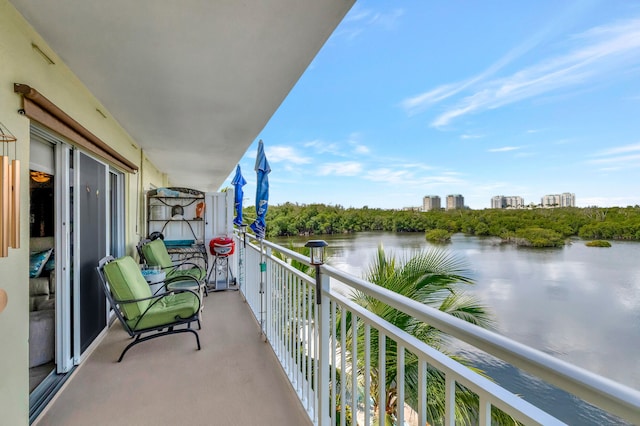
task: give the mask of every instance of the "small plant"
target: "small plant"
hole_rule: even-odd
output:
[[[586,243],[584,244],[588,247],[611,247],[611,243],[607,241],[603,240],[594,240]]]
[[[452,234],[448,231],[443,229],[433,229],[426,232],[425,235],[427,241],[441,243],[446,243],[451,241]]]
[[[552,230],[535,227],[528,227],[530,228],[517,229],[515,235],[509,235],[501,237],[508,242],[514,243],[518,246],[531,247],[561,247],[565,244],[564,239],[561,234]]]

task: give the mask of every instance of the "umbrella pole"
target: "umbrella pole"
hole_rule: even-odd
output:
[[[264,276],[266,273],[266,265],[264,253],[263,241],[264,240],[260,239],[260,251],[261,255],[260,270],[260,284],[259,288],[260,300],[260,330],[261,336],[263,341],[266,341],[266,336],[264,326]]]

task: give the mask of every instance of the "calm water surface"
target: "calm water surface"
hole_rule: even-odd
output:
[[[437,246],[453,253],[465,261],[476,284],[463,289],[479,298],[492,312],[498,333],[576,365],[636,389],[640,389],[640,242],[612,242],[612,248],[588,248],[579,240],[560,249],[528,249],[500,243],[499,239],[465,236],[457,233],[450,244]],[[464,353],[502,385],[570,424],[581,425],[617,424],[615,420],[568,395],[472,348],[461,346],[458,350]],[[350,235],[322,236],[329,243],[327,264],[360,277],[365,273],[381,243],[387,253],[393,252],[400,258],[435,246],[425,241],[423,233],[359,233]],[[293,238],[293,243],[302,245],[309,238]],[[286,244],[290,239],[274,239],[281,244]]]

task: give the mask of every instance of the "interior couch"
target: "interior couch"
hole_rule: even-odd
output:
[[[29,330],[29,367],[35,367],[53,361],[55,357],[55,269],[47,270],[43,267],[37,277],[29,278],[29,303],[30,307]],[[54,248],[54,237],[35,237],[30,239],[30,253],[38,253]]]

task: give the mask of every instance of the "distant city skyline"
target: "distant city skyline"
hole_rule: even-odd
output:
[[[539,203],[532,201],[527,202],[524,198],[516,195],[505,196],[503,195],[498,195],[491,198],[490,202],[491,208],[528,208],[532,206],[549,207],[576,207],[576,198],[575,193],[564,192],[559,194],[547,194],[541,197]]]
[[[640,119],[640,3],[597,0],[503,2],[494,4],[454,0],[444,3],[417,1],[381,2],[359,0],[350,11],[257,138],[263,139],[270,166],[270,203],[319,203],[356,207],[398,208],[419,204],[424,194],[464,194],[465,204],[474,209],[487,208],[489,200],[497,194],[515,194],[527,200],[538,200],[555,188],[580,194],[576,206],[623,206],[640,204]],[[244,189],[248,205],[254,204],[256,139],[240,162],[247,184]],[[231,174],[222,186],[230,186]]]

